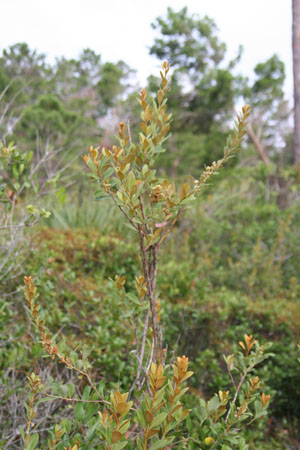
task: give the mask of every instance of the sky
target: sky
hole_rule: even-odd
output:
[[[235,56],[240,44],[244,46],[244,52],[237,71],[251,78],[253,77],[253,68],[259,62],[263,62],[276,52],[285,64],[287,78],[285,88],[288,98],[292,99],[291,5],[292,0],[120,0],[0,0],[1,19],[0,34],[0,50],[18,42],[27,42],[31,48],[46,54],[52,63],[57,56],[64,56],[68,58],[77,57],[82,49],[89,48],[102,55],[102,62],[123,60],[131,67],[137,70],[138,79],[142,86],[150,74],[156,74],[160,63],[149,54],[149,48],[152,44],[157,33],[150,26],[157,16],[165,16],[168,5],[177,11],[187,5],[189,12],[202,16],[207,15],[214,19],[219,30],[219,38],[227,44],[228,58]]]

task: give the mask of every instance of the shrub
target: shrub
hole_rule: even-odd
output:
[[[84,161],[97,185],[96,199],[110,198],[125,217],[127,224],[136,234],[139,243],[141,268],[133,281],[135,290],[127,282],[127,274],[121,273],[115,276],[112,289],[119,298],[119,305],[115,304],[116,314],[112,327],[118,329],[122,320],[126,320],[133,340],[134,349],[127,355],[126,362],[133,370],[134,376],[128,392],[123,393],[117,388],[108,396],[105,380],[97,381],[93,375],[93,367],[88,358],[90,351],[85,345],[76,351],[66,342],[57,342],[45,325],[47,321],[38,301],[37,289],[31,277],[25,277],[25,291],[27,307],[33,322],[40,336],[43,348],[50,358],[58,361],[71,372],[78,375],[79,385],[52,382],[52,392],[44,385],[39,375],[32,373],[28,378],[27,425],[22,434],[25,449],[32,450],[38,446],[69,450],[100,448],[119,450],[123,448],[151,449],[184,448],[193,449],[200,448],[245,449],[249,448],[240,431],[244,425],[249,425],[266,414],[270,396],[260,392],[262,383],[254,371],[269,355],[267,346],[261,346],[253,336],[245,334],[235,354],[225,356],[224,359],[232,386],[220,391],[207,402],[201,398],[191,412],[186,406],[184,397],[188,390],[186,382],[194,374],[189,369],[189,359],[185,356],[174,358],[168,352],[164,342],[162,324],[162,304],[156,287],[159,253],[163,243],[185,211],[196,199],[209,179],[237,152],[245,130],[250,107],[245,106],[237,120],[236,127],[227,140],[223,158],[205,169],[199,179],[189,181],[176,188],[174,183],[158,177],[154,168],[160,154],[164,152],[163,145],[169,134],[171,117],[166,110],[169,66],[164,62],[161,74],[161,83],[156,100],[148,98],[144,89],[138,98],[142,108],[139,141],[138,145],[131,142],[130,132],[121,122],[119,132],[119,145],[108,149],[90,148],[89,155],[84,156]],[[50,399],[58,399],[74,406],[74,420],[64,419],[40,443],[38,433],[34,430],[39,405]]]

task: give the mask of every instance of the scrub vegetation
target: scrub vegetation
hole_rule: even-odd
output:
[[[169,8],[165,17],[159,17],[153,25],[158,34],[149,52],[163,61],[159,77],[150,76],[145,90],[134,85],[134,71],[122,61],[102,63],[100,55],[86,48],[77,60],[58,59],[53,65],[22,42],[3,51],[0,61],[0,329],[0,447],[4,449],[96,450],[155,449],[299,449],[299,338],[300,255],[299,168],[293,164],[290,112],[283,92],[284,66],[276,55],[255,67],[254,82],[234,74],[241,51],[233,61],[225,63],[226,45],[218,40],[214,20],[189,14],[186,8],[178,12]],[[237,114],[233,105],[242,101],[244,105]]]

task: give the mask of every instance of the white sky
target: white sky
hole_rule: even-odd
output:
[[[259,62],[264,61],[276,52],[285,63],[287,76],[286,91],[290,99],[292,95],[291,11],[291,0],[120,0],[0,0],[1,23],[0,28],[0,50],[17,42],[27,42],[31,48],[47,54],[51,61],[56,56],[76,57],[82,49],[88,47],[101,54],[103,62],[122,59],[133,68],[137,69],[139,81],[143,84],[150,73],[157,73],[158,63],[155,58],[150,56],[147,47],[151,46],[156,34],[150,25],[157,16],[166,15],[167,5],[177,10],[187,5],[189,13],[197,13],[201,16],[208,15],[214,19],[219,29],[219,37],[227,44],[228,54],[231,58],[236,54],[239,44],[244,45],[244,53],[238,70],[251,78],[253,67]]]

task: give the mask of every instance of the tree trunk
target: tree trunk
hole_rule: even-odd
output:
[[[294,90],[294,144],[293,151],[294,163],[297,164],[300,162],[300,0],[292,0],[292,18],[293,22],[292,27],[292,39],[293,61]]]

